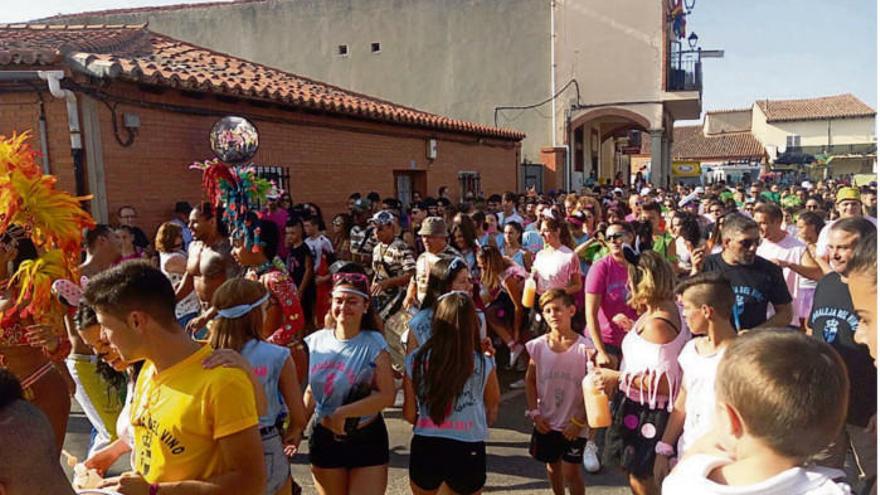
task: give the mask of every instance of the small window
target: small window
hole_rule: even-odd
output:
[[[381,52],[381,43],[379,42],[375,42],[371,43],[371,52],[373,53],[377,53]]]
[[[342,44],[343,45],[338,45],[337,52],[338,56],[348,56],[349,52],[348,47],[348,45]]]
[[[801,136],[797,135],[789,135],[786,139],[786,148],[796,148],[801,146]]]

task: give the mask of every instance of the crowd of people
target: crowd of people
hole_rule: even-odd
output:
[[[194,207],[181,201],[151,239],[138,226],[135,208],[119,207],[116,225],[94,225],[85,233],[79,280],[58,284],[53,293],[70,308],[61,325],[35,325],[17,310],[14,272],[38,254],[26,229],[9,229],[0,240],[0,274],[5,286],[0,354],[0,437],[22,449],[0,448],[0,493],[73,493],[57,466],[73,397],[95,430],[83,466],[103,477],[122,456],[130,456],[131,471],[102,480],[100,487],[122,494],[297,494],[289,460],[307,437],[309,466],[318,492],[327,495],[384,493],[388,484],[389,442],[383,411],[396,405],[414,429],[408,457],[412,493],[480,493],[487,480],[486,448],[504,387],[525,389],[526,417],[534,424],[528,454],[546,467],[549,491],[582,495],[589,488],[581,470],[622,469],[634,494],[678,493],[869,493],[876,488],[876,189],[829,181],[787,186],[762,183],[663,188],[598,186],[578,192],[512,193],[452,201],[445,187],[433,198],[417,194],[405,205],[395,198],[356,194],[327,222],[315,203],[294,204],[286,191],[260,199],[221,193]],[[585,393],[608,396],[607,424],[598,427],[585,404]]]

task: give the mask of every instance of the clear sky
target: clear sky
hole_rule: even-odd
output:
[[[801,98],[850,92],[877,109],[877,0],[696,0],[696,6],[688,21],[688,29],[697,32],[703,49],[724,49],[724,59],[709,59],[704,62],[704,110],[746,107],[757,99]],[[0,0],[0,22],[19,22],[57,14],[116,8],[183,3],[197,3],[210,0]]]

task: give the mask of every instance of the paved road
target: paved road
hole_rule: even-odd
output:
[[[498,421],[491,430],[487,449],[488,459],[488,479],[484,492],[504,494],[542,494],[550,492],[543,465],[533,460],[528,453],[530,424],[523,414],[525,407],[524,393],[520,390],[508,390],[503,395]],[[399,407],[386,410],[385,416],[390,437],[391,454],[388,495],[409,494],[408,473],[408,457],[411,426],[402,419]],[[618,473],[604,470],[596,475],[585,475],[588,493],[598,495],[621,495],[629,493],[624,477]],[[88,444],[89,423],[75,405],[65,441],[65,450],[82,459]],[[293,463],[294,478],[302,485],[306,494],[316,494],[309,472],[306,453],[308,441],[302,441],[303,452],[297,455]],[[128,458],[123,458],[111,469],[111,475],[128,469]],[[511,379],[505,371],[501,377],[503,386]]]

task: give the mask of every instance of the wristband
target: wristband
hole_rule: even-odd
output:
[[[580,421],[574,417],[570,418],[570,423],[580,428],[584,428],[586,427],[586,423]]]
[[[667,457],[672,457],[675,453],[675,449],[669,444],[659,440],[655,446],[655,453],[662,456]]]
[[[540,415],[540,410],[536,408],[537,409],[526,410],[525,412],[525,416],[531,419],[533,419],[538,416]]]

